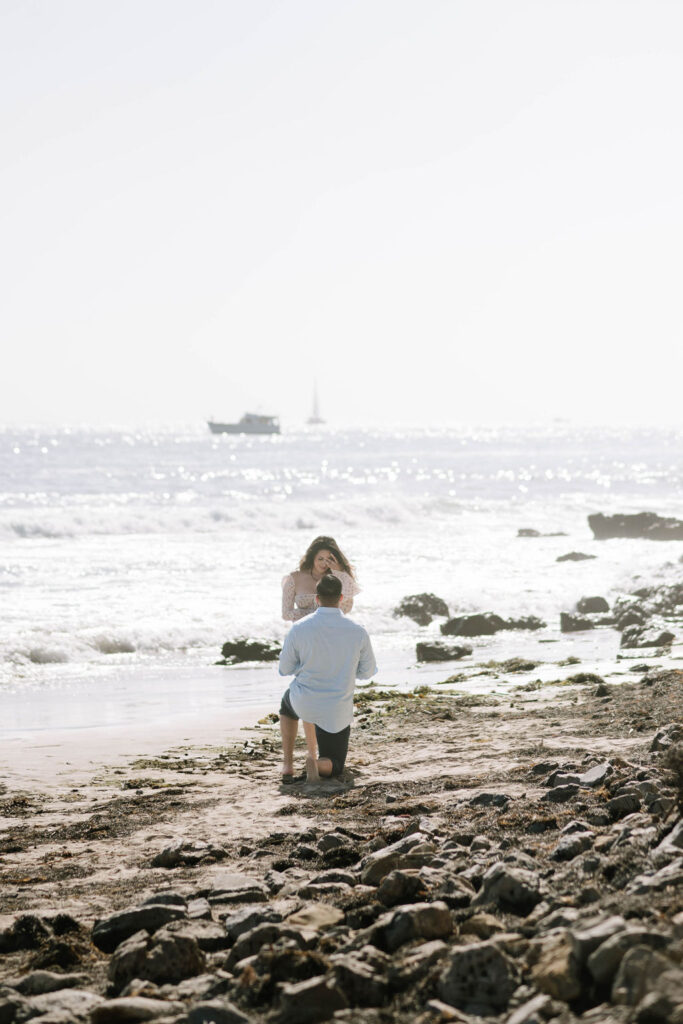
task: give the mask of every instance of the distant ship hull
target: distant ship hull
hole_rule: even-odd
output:
[[[267,435],[280,434],[280,426],[278,418],[253,414],[245,414],[239,422],[233,424],[208,421],[208,426],[213,434],[252,434]]]

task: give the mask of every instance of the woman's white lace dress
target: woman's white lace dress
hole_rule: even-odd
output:
[[[296,593],[296,574],[290,573],[282,579],[282,618],[289,621],[297,621],[316,610],[315,593]],[[354,579],[348,574],[340,570],[331,570],[332,574],[341,580],[342,586],[342,593],[341,610],[346,614],[352,609],[353,597],[361,591]]]

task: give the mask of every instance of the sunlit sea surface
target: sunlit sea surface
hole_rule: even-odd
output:
[[[282,638],[287,628],[280,615],[280,582],[317,533],[332,534],[356,568],[361,591],[352,615],[371,631],[381,668],[378,681],[412,685],[456,669],[415,667],[415,640],[438,635],[438,622],[424,629],[391,613],[403,595],[430,590],[447,600],[452,614],[477,610],[542,616],[549,628],[537,634],[505,634],[475,642],[474,661],[525,653],[550,661],[574,652],[595,659],[615,656],[619,635],[610,629],[569,639],[559,634],[559,613],[584,595],[614,596],[637,576],[646,581],[666,574],[683,553],[683,545],[630,540],[594,541],[586,520],[589,512],[650,511],[681,516],[683,488],[682,434],[669,431],[579,430],[560,423],[537,429],[381,431],[300,430],[274,437],[212,436],[204,426],[158,430],[9,430],[0,431],[0,731],[116,724],[271,699],[284,688],[275,668],[215,669],[223,640],[239,635]],[[558,563],[556,557],[575,549],[598,557],[593,561]],[[522,540],[516,533],[524,527],[567,535]]]

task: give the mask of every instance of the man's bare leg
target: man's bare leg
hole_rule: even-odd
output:
[[[307,781],[319,781],[319,776],[317,753],[317,738],[314,724],[309,722],[303,721],[303,727],[307,748],[306,765]]]
[[[287,716],[280,715],[280,729],[282,741],[283,757],[282,775],[293,775],[294,770],[293,765],[294,747],[298,732],[298,727],[299,723],[297,719],[293,719]]]
[[[320,777],[328,777],[332,775],[333,765],[331,759],[327,758],[318,758],[317,739],[314,723],[303,722],[304,733],[306,738],[307,750],[306,765],[307,781],[315,781]]]

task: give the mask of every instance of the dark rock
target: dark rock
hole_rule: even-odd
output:
[[[399,964],[393,959],[389,968],[389,983],[392,990],[403,990],[419,981],[429,970],[436,963],[447,955],[449,947],[442,940],[434,940],[412,948],[407,956]]]
[[[493,613],[480,613],[471,615],[453,617],[441,626],[441,633],[445,635],[471,636],[490,635],[506,628],[506,623],[504,619]]]
[[[574,951],[577,958],[581,964],[585,964],[589,956],[604,942],[623,931],[627,928],[625,919],[619,915],[611,915],[593,923],[582,926],[578,925],[571,929],[571,934]]]
[[[532,873],[523,869],[513,869],[500,861],[490,866],[483,876],[480,891],[472,902],[476,905],[493,903],[506,912],[523,915],[529,914],[541,899],[541,893],[537,877]]]
[[[499,1013],[507,1008],[511,996],[519,983],[519,973],[514,961],[499,949],[493,941],[457,947],[451,951],[448,965],[440,975],[438,983],[438,993],[449,1005],[484,1016]]]
[[[280,1024],[313,1024],[317,1022],[329,1020],[335,1012],[348,1007],[348,1000],[338,985],[333,979],[318,976],[295,984],[285,984],[281,991],[280,1004]]]
[[[596,628],[592,620],[564,612],[560,613],[560,628],[562,633],[566,633],[590,630]]]
[[[338,987],[344,994],[352,1006],[370,1007],[383,1005],[386,1001],[388,996],[388,982],[369,964],[349,954],[343,954],[333,959],[334,968],[333,975]]]
[[[193,937],[180,934],[175,934],[162,927],[153,937],[145,931],[141,931],[124,940],[115,951],[109,963],[109,975],[114,991],[118,992],[129,982],[135,978],[153,981],[160,984],[171,983],[202,973],[206,965],[206,958]]]
[[[602,596],[595,596],[593,597],[582,597],[577,603],[577,612],[582,615],[591,614],[604,613],[609,612],[609,604]]]
[[[163,891],[154,894],[142,902],[139,906],[160,905],[167,905],[179,907],[186,911],[187,907],[187,900],[183,895],[177,892],[169,891]]]
[[[95,1006],[90,1015],[90,1024],[132,1024],[181,1013],[185,1010],[185,1004],[140,996],[133,996],[108,1000]]]
[[[151,866],[172,869],[179,866],[194,866],[209,856],[214,860],[223,860],[227,855],[227,850],[223,847],[199,841],[188,841],[184,840],[164,849],[152,859]],[[165,902],[161,898],[158,902]]]
[[[544,533],[532,528],[519,528],[517,534],[518,538],[527,538],[550,537],[567,536],[567,533],[563,531]]]
[[[95,1008],[104,1001],[102,997],[92,992],[75,989],[66,989],[29,998],[25,1010],[29,1018],[38,1017],[48,1021],[72,1024],[72,1022],[88,1022]]]
[[[418,898],[423,897],[428,893],[424,882],[415,871],[400,871],[396,870],[389,873],[383,880],[378,889],[377,896],[381,903],[388,907],[392,907],[404,903],[412,903]]]
[[[666,725],[657,730],[650,745],[650,751],[663,751],[667,750],[675,743],[683,740],[683,726],[675,722]]]
[[[473,653],[473,649],[470,645],[462,644],[453,644],[437,641],[430,642],[419,642],[416,646],[416,657],[419,662],[439,662],[451,660],[456,660]]]
[[[636,1018],[637,1024],[668,1024],[675,1020],[677,1024],[683,1017],[683,971],[679,967],[660,973],[656,983],[656,989],[645,996],[636,1009]]]
[[[564,803],[576,796],[579,792],[579,786],[575,784],[566,784],[557,786],[548,791],[542,798],[542,800],[553,803]]]
[[[632,927],[619,931],[603,942],[588,956],[587,963],[588,970],[596,982],[602,986],[611,985],[618,968],[625,953],[630,949],[636,946],[645,946],[655,949],[662,949],[667,945],[668,941],[667,937],[661,933],[641,927]]]
[[[556,562],[564,562],[571,561],[575,562],[594,559],[598,556],[573,551],[556,558]]]
[[[211,920],[174,921],[165,926],[165,932],[170,935],[181,935],[186,938],[193,938],[203,952],[214,952],[228,948],[231,944],[231,940],[224,927]]]
[[[545,628],[547,623],[541,619],[535,616],[526,616],[516,619],[508,619],[505,628],[513,630],[519,630],[536,631]]]
[[[450,911],[445,902],[437,901],[432,903],[421,903],[406,906],[382,916],[372,930],[372,942],[379,948],[392,953],[405,943],[418,938],[429,939],[442,939],[450,935],[453,929],[453,924]]]
[[[187,1012],[186,1024],[249,1024],[250,1018],[230,1002],[222,999],[217,999],[198,1003]]]
[[[446,602],[431,593],[423,593],[404,597],[393,611],[394,617],[408,617],[414,620],[418,625],[425,626],[430,624],[434,616],[448,616],[449,612]]]
[[[52,930],[41,918],[31,914],[23,914],[15,919],[9,927],[0,932],[0,953],[9,953],[17,951],[38,948],[44,940],[52,936]]]
[[[307,936],[304,930],[277,923],[264,923],[243,934],[238,938],[231,950],[226,962],[226,967],[229,971],[242,960],[259,952],[264,945],[269,945],[281,939],[291,939],[298,944],[299,948],[304,949],[316,940],[314,931],[309,931]]]
[[[630,793],[626,793],[615,797],[608,801],[606,805],[607,810],[612,820],[616,821],[640,809],[641,803],[639,798],[636,794]]]
[[[596,540],[602,540],[612,538],[637,538],[657,540],[683,540],[683,521],[670,517],[663,517],[651,512],[644,512],[636,514],[619,514],[608,516],[600,513],[588,515],[588,522]]]
[[[45,970],[36,970],[10,984],[21,994],[27,996],[38,995],[69,988],[88,985],[89,978],[87,974],[70,974],[58,973]]]
[[[269,894],[268,888],[266,884],[253,877],[240,873],[231,872],[221,869],[215,872],[211,889],[206,894],[210,904],[219,903],[243,903],[266,902]]]
[[[281,645],[274,641],[266,640],[258,640],[247,638],[236,638],[223,644],[221,652],[223,661],[218,664],[230,665],[239,663],[256,661],[261,662],[268,662],[277,661],[281,652]]]
[[[627,951],[621,961],[612,988],[612,1001],[621,1005],[634,1006],[641,1001],[648,992],[656,987],[657,977],[672,967],[672,963],[668,958],[646,946],[638,945]]]
[[[375,851],[361,861],[361,882],[366,885],[378,885],[387,874],[396,869],[407,867],[421,867],[420,863],[412,863],[411,850],[425,842],[428,837],[421,833],[415,833],[401,839],[395,843]]]
[[[510,801],[510,797],[504,793],[496,793],[484,792],[476,795],[468,801],[471,806],[495,807],[504,808]]]
[[[92,931],[92,942],[105,953],[112,953],[122,941],[142,930],[152,934],[168,922],[184,918],[186,914],[184,907],[161,904],[149,904],[133,909],[121,911],[105,919],[96,921]]]
[[[0,986],[0,1024],[13,1024],[17,1022],[28,1020],[30,1016],[29,1001],[17,993],[9,990]]]
[[[649,648],[669,646],[675,638],[674,634],[667,630],[654,627],[650,629],[634,625],[628,627],[623,631],[621,641],[621,646],[628,649],[639,648]]]
[[[240,936],[265,923],[281,923],[283,914],[270,907],[257,908],[247,907],[226,918],[223,922],[224,928],[231,942],[235,942]]]
[[[552,859],[558,861],[568,861],[573,859],[577,856],[591,847],[595,837],[592,832],[581,832],[562,836],[558,843],[550,855]]]

